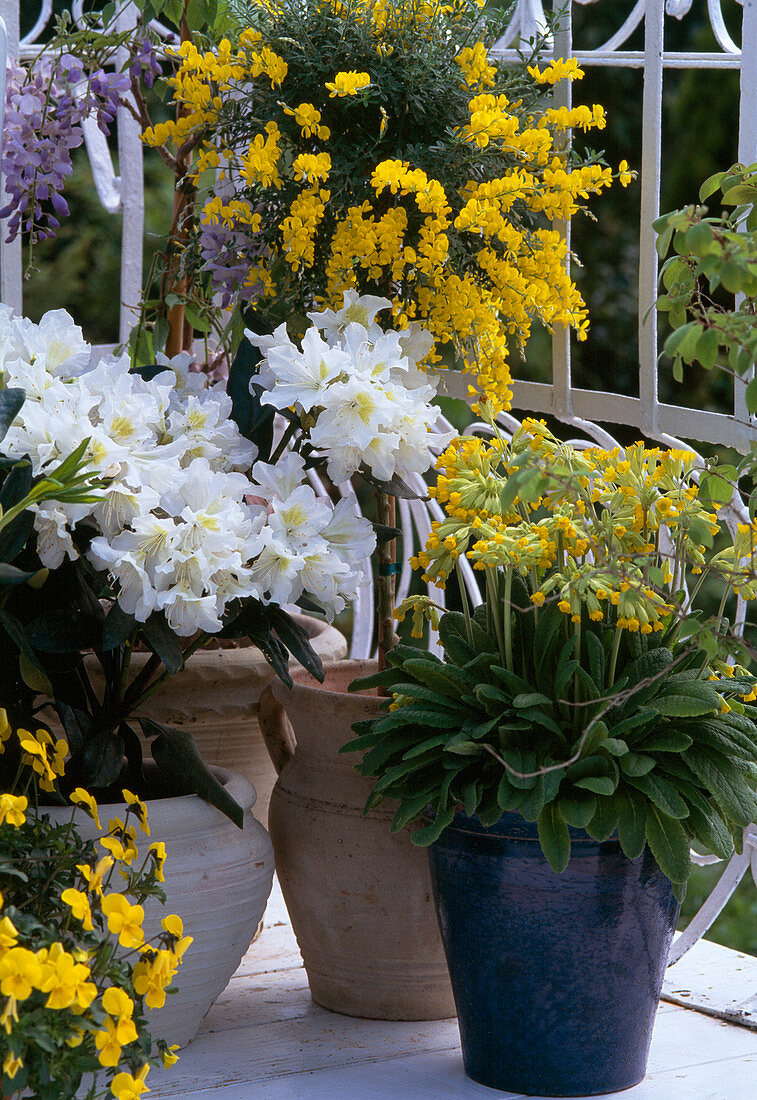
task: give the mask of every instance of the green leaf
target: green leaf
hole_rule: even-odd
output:
[[[21,652],[19,656],[19,672],[24,683],[35,692],[51,696],[53,695],[53,689],[48,677],[39,664],[31,660],[26,652]]]
[[[20,670],[25,683],[33,690],[50,695],[54,694],[52,686],[29,641],[23,626],[16,617],[0,606],[0,626],[15,645],[20,653]]]
[[[699,198],[701,202],[705,202],[709,198],[721,187],[719,186],[727,173],[721,171],[707,178],[702,184],[699,191]]]
[[[268,620],[283,644],[303,668],[319,682],[323,682],[324,676],[323,664],[320,657],[313,648],[310,642],[310,637],[306,630],[285,611],[277,605],[273,604],[268,606]]]
[[[0,586],[13,586],[25,583],[37,575],[37,572],[27,572],[5,562],[0,562]]]
[[[693,738],[683,731],[670,728],[664,728],[656,731],[639,741],[639,748],[645,753],[656,751],[677,752],[683,752],[693,744]]]
[[[567,866],[570,858],[571,842],[568,828],[555,803],[549,803],[543,809],[538,818],[537,826],[539,839],[542,850],[554,872],[561,873]]]
[[[577,828],[584,828],[594,815],[596,811],[597,800],[595,796],[589,792],[584,794],[577,792],[569,796],[561,796],[557,804],[564,819],[568,825]]]
[[[720,698],[713,688],[700,681],[687,682],[666,685],[662,691],[654,698],[652,705],[661,715],[678,717],[703,715],[720,709]]]
[[[629,747],[625,741],[612,737],[608,737],[600,743],[598,747],[605,750],[615,757],[620,757],[626,755],[629,751]]]
[[[618,812],[618,830],[620,845],[627,858],[634,859],[642,853],[645,845],[647,806],[643,799],[632,791],[627,789],[620,793],[617,800]]]
[[[655,773],[632,778],[628,780],[633,787],[640,791],[668,817],[679,819],[685,819],[688,815],[688,807],[672,782]]]
[[[109,652],[125,643],[137,630],[137,622],[134,616],[126,613],[116,601],[111,607],[108,613],[103,626],[101,647],[104,652]]]
[[[619,759],[619,764],[621,771],[626,775],[630,777],[644,776],[655,767],[655,758],[639,753],[632,752]]]
[[[617,785],[617,781],[608,776],[590,776],[575,781],[573,785],[578,788],[587,790],[599,795],[606,796],[610,796],[615,792]]]
[[[709,503],[716,506],[722,506],[729,503],[734,493],[734,483],[738,477],[736,469],[731,466],[724,466],[701,475],[699,497],[706,507]]]
[[[151,649],[160,659],[169,673],[174,674],[184,668],[184,660],[182,648],[177,636],[168,624],[163,612],[153,612],[141,628],[141,633]]]
[[[517,694],[512,701],[512,705],[517,708],[524,708],[533,706],[546,704],[551,706],[552,702],[551,698],[542,693],[531,693]]]
[[[454,806],[444,811],[438,813],[432,823],[415,831],[411,836],[412,844],[419,846],[426,846],[437,840],[445,828],[450,824],[454,817],[455,811]]]
[[[244,823],[244,814],[242,809],[203,762],[193,738],[189,732],[164,726],[146,718],[137,718],[145,736],[154,738],[150,745],[153,758],[161,771],[169,780],[173,789],[185,793],[194,793],[218,809],[241,829]]]
[[[674,883],[686,883],[691,867],[689,840],[680,822],[664,814],[655,805],[649,805],[646,818],[646,836],[651,852],[664,874]]]
[[[26,397],[25,390],[18,388],[6,388],[0,392],[0,442],[4,438],[9,428],[22,407]]]
[[[596,811],[588,823],[586,829],[590,836],[599,841],[605,841],[617,830],[619,819],[619,804],[617,798],[604,798],[600,797],[597,801]]]

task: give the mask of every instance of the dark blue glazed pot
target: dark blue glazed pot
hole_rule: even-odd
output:
[[[637,1084],[644,1076],[665,967],[679,909],[670,884],[647,849],[635,860],[626,859],[616,838],[599,844],[581,830],[571,829],[572,847],[569,865],[561,875],[553,872],[541,851],[535,826],[514,813],[505,813],[493,827],[483,827],[477,818],[459,814],[429,851],[433,889],[458,1015],[466,1075],[478,1082],[500,1090],[539,1096],[583,1096],[619,1091]]]

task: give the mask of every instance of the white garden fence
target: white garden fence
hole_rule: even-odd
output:
[[[664,403],[659,398],[656,299],[658,266],[652,223],[659,213],[660,179],[662,160],[662,110],[666,75],[672,70],[690,69],[700,72],[705,87],[727,69],[740,73],[740,127],[734,138],[732,158],[747,164],[757,161],[757,0],[742,0],[740,45],[729,33],[720,0],[578,0],[592,6],[593,26],[602,29],[603,45],[589,51],[573,40],[571,13],[567,10],[550,46],[553,57],[576,57],[583,66],[643,70],[643,94],[638,104],[638,126],[641,137],[641,162],[635,165],[641,176],[638,293],[639,372],[637,397],[572,385],[570,336],[565,329],[554,335],[551,382],[515,380],[513,407],[518,411],[553,415],[586,438],[607,446],[616,445],[606,425],[632,426],[649,438],[671,446],[683,440],[727,445],[745,452],[757,435],[756,423],[746,412],[743,381],[736,382],[731,413],[721,413]],[[126,339],[142,289],[143,198],[142,149],[137,123],[123,107],[117,116],[118,174],[114,168],[108,145],[93,121],[85,138],[98,198],[109,213],[122,216],[120,340]],[[5,56],[23,61],[34,56],[52,16],[52,0],[0,0],[0,73],[5,73]],[[746,828],[743,855],[732,857],[708,900],[675,944],[670,962],[675,962],[710,926],[750,867],[757,882],[757,825]],[[705,8],[717,48],[707,52],[673,52],[665,48],[666,26]],[[516,57],[516,46],[544,30],[545,22],[541,0],[517,0],[509,30],[493,51],[500,58]],[[0,237],[0,300],[22,309],[22,260],[20,240],[10,244]],[[443,518],[437,503],[402,500],[398,508],[406,547],[415,539],[424,542],[432,518]],[[355,610],[351,655],[366,656],[373,648],[373,596],[368,588]],[[124,29],[137,17],[133,4],[125,0],[117,16]],[[398,588],[399,599],[407,594],[411,577],[406,553]],[[445,378],[450,396],[465,396],[467,379],[457,389]],[[570,82],[562,81],[558,93],[567,104],[571,93]],[[73,18],[80,18],[84,0],[72,0]],[[726,520],[737,520],[741,507],[735,499]],[[471,570],[466,579],[475,600],[479,595]],[[20,38],[20,10],[31,28]],[[737,0],[726,0],[730,5],[729,22],[733,22]],[[502,427],[512,429],[517,421],[505,415]],[[642,35],[643,49],[627,46]],[[717,862],[714,858],[693,857],[700,863]],[[166,38],[165,29],[155,24],[156,31]]]

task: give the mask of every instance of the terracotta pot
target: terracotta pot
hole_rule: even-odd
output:
[[[144,713],[158,723],[191,732],[205,763],[235,770],[251,781],[257,793],[256,816],[265,826],[268,818],[268,807],[276,773],[261,738],[256,711],[261,692],[275,675],[259,648],[248,644],[233,648],[204,648],[192,655],[183,671],[169,678],[145,704]],[[336,661],[347,654],[347,642],[343,635],[328,623],[297,612],[292,617],[309,632],[312,646],[324,662]],[[131,660],[130,675],[137,674],[149,658],[149,654],[135,653]],[[92,660],[90,666],[94,688],[99,694],[103,688],[99,666]],[[293,660],[289,664],[299,668]]]
[[[137,829],[141,859],[152,841],[164,841],[167,853],[165,869],[165,906],[154,899],[146,899],[144,928],[146,939],[160,931],[160,919],[173,912],[182,918],[185,933],[194,938],[172,984],[177,992],[167,996],[165,1007],[147,1013],[152,1036],[184,1046],[195,1036],[206,1012],[228,983],[253,938],[270,894],[274,868],[273,853],[267,832],[250,812],[255,800],[255,789],[243,775],[218,768],[213,771],[245,811],[243,830],[238,828],[224,814],[194,795],[146,800],[151,836],[147,838]],[[80,810],[76,815],[78,829],[87,839],[101,836],[93,822]],[[123,803],[99,806],[102,824],[124,813]],[[53,807],[46,810],[55,820],[70,820],[70,807]]]
[[[275,680],[262,694],[258,712],[264,737],[280,773],[270,803],[269,826],[276,856],[277,872],[308,976],[313,1000],[327,1009],[353,1016],[378,1019],[411,1020],[448,1018],[456,1013],[434,909],[425,851],[412,845],[407,830],[392,835],[390,825],[395,807],[384,803],[364,818],[362,810],[373,783],[355,772],[356,754],[337,754],[340,747],[352,737],[351,724],[374,715],[380,702],[375,695],[347,695],[349,682],[375,669],[372,662],[346,661],[328,667],[324,688],[298,675],[291,691]]]

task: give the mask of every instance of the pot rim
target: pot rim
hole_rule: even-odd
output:
[[[322,697],[326,695],[331,695],[365,700],[373,698],[382,701],[377,695],[360,692],[339,691],[323,686],[330,671],[338,671],[342,673],[350,673],[350,681],[362,675],[367,675],[377,670],[377,661],[372,658],[347,658],[323,662],[324,683],[320,683],[305,669],[299,666],[289,670],[293,683],[291,689],[276,676],[271,683],[272,691],[279,702],[284,703],[290,698],[300,696]]]

